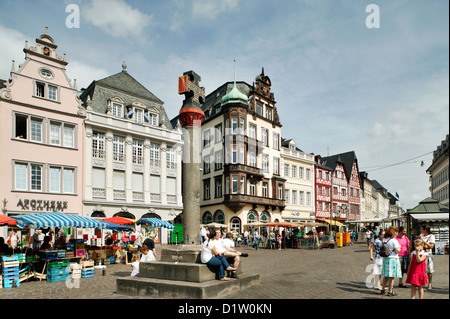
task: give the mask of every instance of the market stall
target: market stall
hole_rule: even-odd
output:
[[[46,243],[50,249],[38,248],[30,248],[26,247],[16,252],[13,252],[12,256],[2,256],[2,273],[6,274],[3,279],[5,287],[19,286],[20,282],[34,277],[40,280],[45,279],[52,282],[66,280],[69,275],[69,265],[72,263],[78,263],[82,260],[87,259],[86,248],[85,243],[87,239],[79,238],[72,238],[68,241],[62,232],[53,246]],[[81,216],[54,212],[15,216],[10,219],[15,219],[17,225],[25,226],[35,229],[48,229],[68,227],[75,228],[97,228],[106,229],[119,226]],[[85,273],[86,277],[91,275],[91,273]]]
[[[410,238],[414,238],[420,235],[420,226],[425,224],[429,226],[436,239],[435,253],[448,253],[449,245],[449,207],[439,203],[438,199],[426,198],[420,202],[416,207],[407,210],[407,234]]]

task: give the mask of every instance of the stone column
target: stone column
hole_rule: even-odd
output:
[[[184,208],[183,212],[184,238],[184,243],[188,245],[200,245],[200,240],[199,236],[200,228],[200,186],[201,188],[200,171],[201,164],[200,157],[200,145],[201,127],[191,126],[185,128],[183,133],[184,147],[182,176],[183,184],[183,200]]]

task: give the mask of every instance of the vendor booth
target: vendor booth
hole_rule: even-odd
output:
[[[49,236],[45,236],[44,242],[40,242],[39,236],[32,236],[38,240],[39,238],[39,244],[35,243],[32,248],[27,245],[21,249],[14,250],[9,254],[0,255],[2,268],[1,270],[3,287],[7,288],[20,286],[20,282],[27,281],[31,278],[40,280],[45,279],[51,282],[66,280],[75,270],[80,272],[74,274],[83,277],[92,277],[94,270],[94,261],[89,261],[86,246],[87,239],[82,236],[77,236],[83,232],[78,232],[78,229],[92,228],[107,229],[113,229],[119,226],[89,218],[71,214],[51,212],[46,213],[12,216],[11,219],[15,220],[17,225],[21,227],[27,227],[34,230],[40,229],[44,230],[69,228],[75,229],[74,233],[69,240],[65,232],[54,233],[55,241],[52,246]],[[71,266],[78,265],[79,269]],[[9,222],[14,225],[13,221]]]
[[[407,233],[410,238],[414,238],[420,235],[420,226],[424,224],[428,225],[436,239],[436,247],[443,247],[439,253],[443,251],[448,254],[449,244],[449,207],[445,205],[440,204],[438,200],[430,198],[426,198],[415,207],[407,210]],[[435,253],[438,253],[437,249],[435,249]]]

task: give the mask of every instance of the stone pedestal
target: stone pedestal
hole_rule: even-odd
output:
[[[117,292],[122,294],[133,295],[145,295],[150,297],[165,298],[187,298],[191,299],[216,298],[220,298],[225,296],[230,293],[259,284],[259,274],[243,274],[240,265],[236,272],[239,276],[239,279],[232,279],[229,281],[220,281],[217,274],[205,264],[201,263],[200,259],[201,249],[201,245],[181,245],[177,246],[170,246],[161,250],[161,261],[145,262],[140,263],[140,276],[117,279]]]

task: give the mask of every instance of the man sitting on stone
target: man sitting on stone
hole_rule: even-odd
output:
[[[218,246],[218,250],[223,252],[224,256],[229,260],[229,263],[233,265],[233,267],[237,269],[239,265],[240,261],[240,257],[248,257],[248,254],[240,252],[235,249],[235,245],[233,241],[233,234],[231,233],[227,233],[224,239],[220,238]],[[234,271],[231,276],[231,278],[238,278],[238,277]]]

